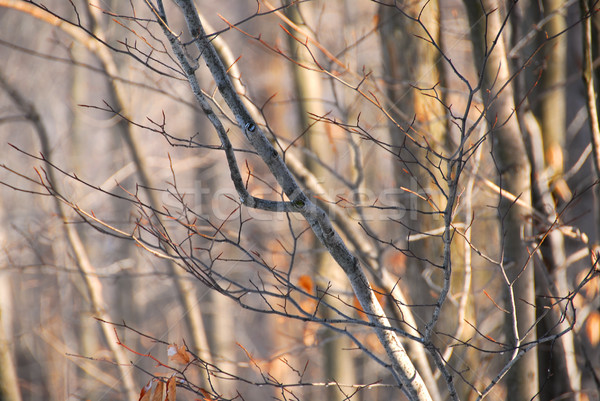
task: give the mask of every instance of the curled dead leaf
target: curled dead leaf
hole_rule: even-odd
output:
[[[157,378],[152,379],[141,389],[140,396],[138,401],[176,401],[176,379],[174,375],[165,382]]]
[[[175,344],[171,344],[168,348],[167,353],[169,360],[172,362],[184,365],[187,365],[192,360],[192,356],[186,349],[184,345],[179,347]]]

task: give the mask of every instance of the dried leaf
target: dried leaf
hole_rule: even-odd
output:
[[[192,360],[192,356],[186,349],[184,345],[178,348],[176,344],[168,345],[168,357],[170,361],[178,364],[187,365]]]
[[[167,382],[166,397],[165,401],[176,401],[176,379],[174,374]]]
[[[203,396],[203,400],[197,399],[199,401],[214,401],[214,400],[211,396],[209,392],[202,388],[199,389]]]
[[[147,401],[149,398],[150,391],[152,390],[153,380],[155,379],[151,380],[141,389],[139,399],[138,397],[138,401]]]
[[[153,396],[150,399],[150,401],[164,401],[166,397],[166,387],[164,382],[160,381],[158,381],[155,388]]]
[[[155,378],[151,379],[147,385],[143,387],[140,393],[139,401],[165,401],[166,396],[165,391],[165,383]]]

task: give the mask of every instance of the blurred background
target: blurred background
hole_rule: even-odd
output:
[[[391,372],[357,347],[357,343],[384,358],[376,339],[366,326],[346,278],[299,216],[241,208],[217,134],[199,107],[158,24],[144,2],[48,0],[43,6],[21,1],[0,1],[0,216],[0,308],[3,400],[135,400],[150,377],[174,373],[149,356],[183,371],[189,384],[177,399],[217,399],[355,399],[370,400],[400,397]],[[451,367],[461,399],[475,399],[504,365],[497,352],[504,338],[503,280],[499,265],[507,240],[501,235],[499,166],[482,112],[488,107],[486,92],[476,92],[479,74],[468,11],[461,1],[397,2],[398,8],[372,1],[313,0],[283,8],[279,1],[197,0],[197,6],[232,76],[241,78],[240,94],[255,106],[252,113],[281,153],[313,174],[319,186],[299,180],[340,226],[343,237],[367,265],[380,301],[399,326],[409,321],[396,313],[404,307],[413,313],[412,334],[424,331],[442,287],[444,211],[449,197],[446,160],[462,147],[468,148],[453,207],[453,274],[450,294],[437,327],[435,342]],[[591,250],[599,239],[597,186],[582,69],[584,64],[581,17],[577,3],[545,1],[546,9],[531,5],[496,10],[507,21],[503,33],[516,106],[537,118],[544,143],[528,142],[534,172],[541,174],[552,202],[541,208],[530,201],[526,219],[530,231],[521,238],[531,253],[530,266],[554,293],[537,292],[540,308],[577,308],[566,360],[572,362],[565,386],[551,390],[561,374],[540,359],[540,400],[570,393],[566,399],[598,399],[600,306]],[[195,76],[229,133],[246,186],[253,196],[285,200],[275,180],[245,139],[195,48],[189,45],[189,57],[200,64]],[[310,311],[320,294],[332,307],[314,311],[321,319],[340,319],[328,329],[316,323],[287,317],[286,298],[269,298],[260,292],[284,293],[291,283],[306,292],[290,296]],[[430,358],[414,353],[436,399],[445,399],[446,388]],[[551,267],[538,247],[551,231],[558,234],[562,258]],[[189,365],[168,357],[168,344],[184,345],[205,364]],[[173,3],[167,3],[168,23],[184,42],[190,41],[183,18]],[[538,337],[563,328],[555,321],[537,327]],[[552,354],[559,346],[549,341],[534,352]],[[501,381],[489,399],[503,399],[507,392]],[[405,306],[390,297],[396,287],[405,293]],[[551,228],[542,217],[557,218]],[[599,39],[594,30],[594,53]]]

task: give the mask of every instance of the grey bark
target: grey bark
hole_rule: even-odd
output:
[[[382,264],[369,240],[357,230],[355,221],[349,217],[344,208],[331,206],[336,204],[336,199],[329,196],[323,184],[294,153],[288,151],[286,155],[286,165],[300,182],[305,187],[313,194],[320,194],[316,201],[321,208],[329,211],[331,218],[344,237],[350,244],[366,268],[373,276],[377,285],[390,295],[394,301],[395,307],[391,307],[390,311],[395,321],[406,323],[406,333],[417,338],[421,335],[414,328],[418,327],[417,321],[410,307],[411,303],[406,297],[400,286],[397,285],[397,278]],[[241,79],[241,73],[236,62],[236,58],[221,37],[217,36],[211,41],[225,65],[229,66],[228,74],[235,89],[239,94],[246,94],[248,91]],[[410,340],[405,344],[412,360],[416,363],[421,374],[425,376],[425,381],[430,391],[438,392],[437,385],[435,390],[431,390],[430,384],[435,382],[424,348],[419,342]],[[262,116],[253,104],[244,96],[242,100],[248,109],[254,121],[262,121]],[[247,198],[251,198],[249,194],[245,194],[243,185],[238,185],[237,190]],[[206,30],[212,30],[200,16]],[[268,207],[254,200],[256,207]],[[232,165],[232,169],[236,170],[238,166]],[[234,183],[238,182],[238,178],[234,178]],[[231,173],[237,177],[238,173]],[[273,210],[277,210],[276,204]],[[445,376],[450,374],[446,371]]]

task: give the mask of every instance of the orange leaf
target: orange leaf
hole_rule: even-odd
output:
[[[203,396],[203,400],[198,400],[201,401],[213,401],[213,399],[210,394],[209,392],[202,388],[198,389],[200,390]]]
[[[186,349],[184,345],[178,348],[176,344],[168,345],[168,357],[170,361],[181,364],[186,365],[192,360],[192,356]]]
[[[312,295],[314,294],[314,284],[312,278],[308,275],[301,275],[298,280],[298,283],[299,287],[306,291],[308,293]]]
[[[141,389],[140,393],[140,397],[139,395],[138,401],[145,401],[149,399],[149,394],[148,392],[152,390],[152,388],[153,380],[151,380]]]
[[[141,390],[140,395],[139,401],[165,401],[165,383],[155,378],[151,379],[147,385]]]
[[[156,386],[155,392],[154,393],[150,400],[153,401],[164,401],[166,397],[165,390],[165,383],[161,381],[159,381]]]
[[[176,401],[176,379],[174,374],[167,382],[166,398],[165,401]]]
[[[151,379],[146,386],[143,387],[140,393],[139,401],[176,401],[176,379],[174,374],[166,383],[156,378]]]

